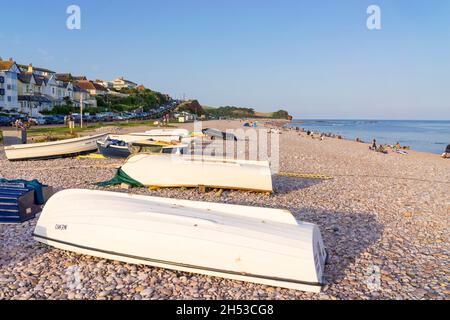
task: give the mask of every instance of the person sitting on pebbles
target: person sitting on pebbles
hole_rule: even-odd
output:
[[[377,143],[376,139],[373,139],[372,141],[372,145],[368,148],[371,150],[376,151],[377,149]]]
[[[446,148],[445,152],[442,155],[443,158],[446,159],[450,159],[450,143]]]

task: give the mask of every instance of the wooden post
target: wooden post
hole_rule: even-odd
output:
[[[82,130],[83,126],[83,93],[81,93],[80,104],[80,127]]]

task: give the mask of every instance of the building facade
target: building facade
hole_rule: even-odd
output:
[[[20,107],[18,97],[18,91],[17,78],[20,73],[20,70],[18,66],[13,60],[5,61],[0,60],[0,111],[14,112],[18,112]]]
[[[115,90],[130,89],[134,89],[139,85],[131,81],[127,80],[122,77],[121,77],[112,81],[112,85]]]
[[[45,78],[44,76],[39,76],[32,73],[20,73],[18,76],[18,98],[20,107],[19,112],[26,114],[33,117],[39,116],[42,111],[51,109],[53,106],[53,102],[51,98],[44,93],[47,89]]]

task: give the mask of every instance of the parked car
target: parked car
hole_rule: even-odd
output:
[[[59,115],[58,115],[54,117],[56,123],[54,124],[64,124],[65,122],[65,116]]]
[[[46,121],[44,117],[37,117],[35,118],[29,118],[28,121],[33,124],[36,125],[45,125],[46,123]]]
[[[123,121],[124,119],[124,118],[118,115],[114,115],[113,117],[113,121]]]
[[[14,122],[13,118],[11,117],[0,117],[0,126],[10,126],[12,122]]]

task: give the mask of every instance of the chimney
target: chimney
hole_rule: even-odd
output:
[[[29,74],[33,73],[33,65],[31,64],[29,64],[28,68],[27,73],[31,73]]]

